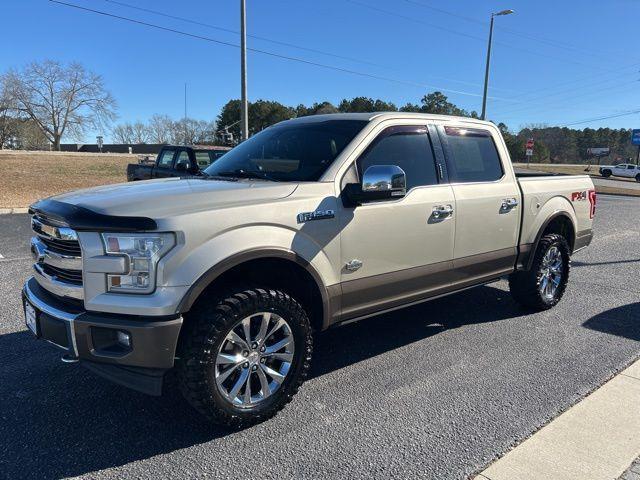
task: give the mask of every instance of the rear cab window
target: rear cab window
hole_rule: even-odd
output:
[[[454,127],[446,126],[444,130],[449,153],[447,161],[449,178],[452,183],[489,182],[500,180],[504,175],[504,170],[493,138],[490,132],[482,129]]]
[[[196,162],[201,169],[203,169],[207,167],[211,164],[212,160],[211,156],[209,151],[195,151],[195,156]]]
[[[179,165],[184,165],[184,166],[187,170],[190,166],[189,154],[186,150],[182,150],[179,154],[175,164],[177,169],[178,164]]]
[[[175,154],[175,149],[166,149],[161,152],[157,162],[157,166],[162,167],[169,168],[172,166],[174,154]]]

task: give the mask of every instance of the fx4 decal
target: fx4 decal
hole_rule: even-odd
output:
[[[584,191],[580,192],[573,192],[571,195],[571,200],[574,201],[583,201],[587,200],[588,196],[588,192],[587,191]]]

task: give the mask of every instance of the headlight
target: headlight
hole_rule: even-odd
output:
[[[125,256],[128,260],[128,272],[124,274],[107,274],[107,291],[129,293],[150,293],[154,290],[156,283],[156,269],[158,261],[175,245],[175,236],[170,233],[148,234],[133,234],[103,233],[102,236],[107,254]]]

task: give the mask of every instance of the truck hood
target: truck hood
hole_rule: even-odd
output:
[[[164,218],[205,210],[265,202],[289,196],[295,191],[298,183],[284,183],[256,180],[221,180],[169,178],[110,185],[76,191],[52,197],[51,200],[81,207],[104,215],[149,217],[153,219]]]

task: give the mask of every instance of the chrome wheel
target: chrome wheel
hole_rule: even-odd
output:
[[[243,319],[235,324],[223,341],[216,357],[215,374],[216,385],[223,397],[237,407],[244,408],[252,407],[274,394],[281,386],[287,376],[293,360],[295,343],[291,328],[283,318],[272,312],[258,312]]]
[[[542,259],[541,272],[541,277],[539,283],[539,290],[541,295],[546,299],[551,300],[555,297],[562,279],[564,267],[562,255],[561,251],[555,246],[551,246]]]

